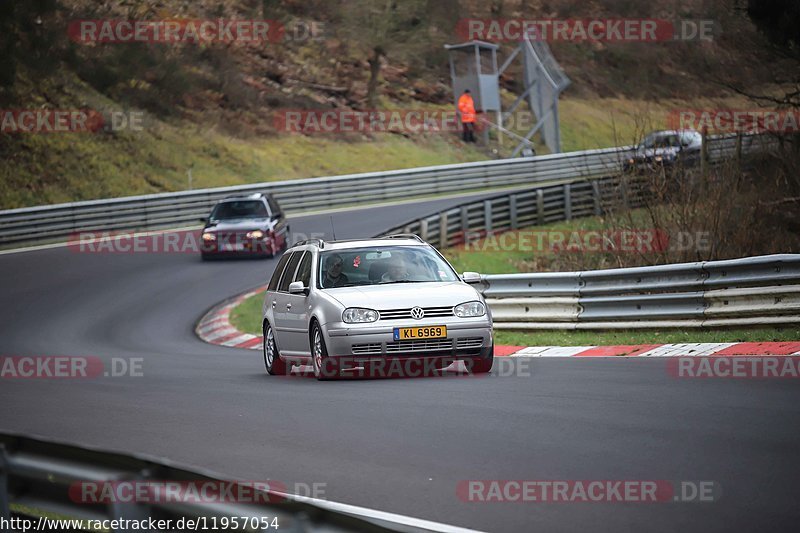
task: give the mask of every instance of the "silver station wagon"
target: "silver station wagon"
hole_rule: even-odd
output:
[[[269,283],[263,306],[263,351],[266,370],[271,375],[287,375],[292,366],[311,365],[318,380],[367,371],[372,376],[412,376],[431,369],[441,369],[460,359],[471,373],[489,373],[493,363],[493,339],[491,314],[482,296],[471,284],[480,283],[480,274],[467,272],[461,277],[436,249],[415,235],[393,235],[375,239],[326,242],[316,239],[297,243],[282,256]]]

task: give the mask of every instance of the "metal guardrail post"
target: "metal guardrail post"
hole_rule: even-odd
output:
[[[427,241],[428,239],[428,223],[426,219],[420,219],[420,236],[423,240]]]
[[[571,189],[571,185],[568,183],[563,185],[564,205],[565,220],[568,221],[572,220],[572,212]]]
[[[594,215],[598,216],[602,215],[602,201],[599,181],[594,180],[591,182],[594,205]]]
[[[440,238],[439,247],[446,247],[449,245],[448,230],[448,216],[446,211],[443,211],[440,215]]]
[[[544,192],[540,189],[536,189],[537,203],[537,219],[539,225],[543,225],[545,221],[544,202]]]
[[[465,245],[468,241],[469,237],[469,215],[467,206],[461,206],[460,211],[461,228],[462,236]]]
[[[491,200],[485,200],[484,203],[484,222],[485,230],[488,235],[492,230],[492,205]]]
[[[511,195],[509,198],[509,207],[510,229],[513,230],[518,229],[518,224],[517,195]]]
[[[623,176],[620,182],[621,199],[623,205],[626,210],[630,208],[629,199],[629,195],[628,182],[627,178]]]

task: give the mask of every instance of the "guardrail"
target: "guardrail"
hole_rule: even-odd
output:
[[[483,276],[483,293],[491,309],[497,329],[594,329],[722,326],[800,323],[800,255],[786,254],[732,260],[565,273],[538,273]],[[434,246],[444,248],[476,241],[490,232],[497,233],[585,216],[600,215],[606,205],[642,206],[646,197],[645,180],[634,176],[611,176],[585,180],[567,180],[555,185],[545,185],[518,192],[503,193],[480,201],[467,203],[392,228],[385,233],[415,233]],[[720,148],[718,154],[731,154]]]
[[[644,178],[635,176],[612,176],[585,180],[567,180],[558,184],[534,187],[520,192],[502,193],[493,197],[460,205],[404,224],[391,229],[385,233],[411,233],[419,235],[425,240],[437,247],[449,247],[473,241],[490,232],[501,232],[586,216],[601,215],[606,205],[624,205],[630,209],[644,205],[646,192]]]
[[[463,191],[593,179],[619,174],[623,160],[631,153],[631,146],[514,159],[319,178],[261,183],[257,184],[71,203],[0,211],[0,245],[48,240],[62,240],[81,231],[143,231],[198,224],[198,218],[207,216],[214,204],[228,195],[271,191],[287,212],[297,213],[325,208],[373,203]],[[766,149],[773,142],[764,136],[728,137],[711,137],[708,143],[710,162],[719,162],[740,152],[746,154]]]
[[[491,307],[497,329],[595,329],[744,326],[788,324],[800,324],[800,254],[778,254],[741,259],[564,273],[538,273],[482,276],[481,291]]]
[[[335,510],[335,503],[300,501],[280,492],[260,491],[253,481],[224,480],[211,474],[181,469],[154,458],[105,452],[9,434],[0,434],[0,517],[7,521],[12,517],[32,519],[32,530],[42,516],[84,520],[85,525],[105,520],[172,520],[170,530],[189,529],[175,527],[179,519],[193,519],[195,524],[206,524],[198,528],[249,531],[332,532],[436,531],[443,525],[417,520],[404,521],[394,515],[358,516],[356,511]],[[121,522],[107,522],[112,532],[150,530]],[[224,518],[231,527],[222,527]],[[264,485],[277,485],[265,481]],[[175,496],[183,493],[187,498]]]

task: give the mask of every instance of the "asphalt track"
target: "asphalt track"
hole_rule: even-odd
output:
[[[324,483],[326,499],[487,531],[796,531],[800,510],[796,500],[800,478],[800,382],[796,380],[689,380],[670,377],[665,359],[586,360],[558,359],[528,361],[530,374],[473,378],[453,374],[435,378],[324,382],[302,377],[276,378],[265,375],[259,352],[208,345],[195,338],[192,326],[211,305],[266,281],[275,261],[201,262],[197,256],[180,254],[87,254],[58,248],[0,256],[0,355],[93,355],[105,359],[142,357],[144,376],[87,380],[0,380],[0,430],[26,433],[118,451],[141,452],[251,480],[276,479],[288,485]],[[712,480],[722,487],[722,497],[714,503],[468,503],[456,497],[457,482],[470,479],[607,480]],[[367,237],[393,225],[460,200],[448,199],[334,214],[337,237]],[[292,218],[294,232],[330,232],[328,215]]]

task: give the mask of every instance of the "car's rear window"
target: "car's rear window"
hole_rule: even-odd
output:
[[[246,200],[242,201],[231,201],[218,204],[213,210],[211,215],[211,219],[220,220],[242,218],[265,217],[269,215],[266,205],[261,200]]]

